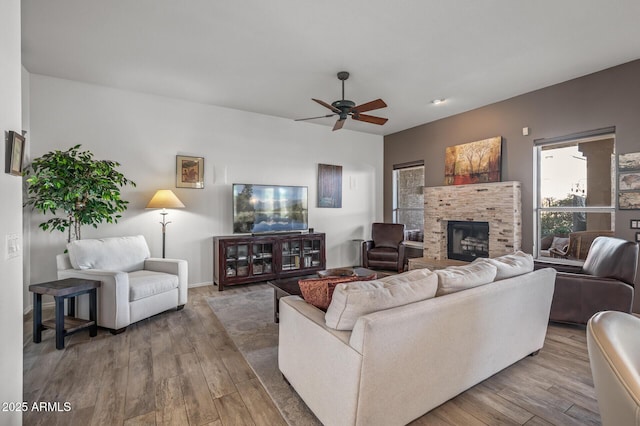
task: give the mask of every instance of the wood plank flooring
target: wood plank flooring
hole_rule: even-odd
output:
[[[31,314],[24,317],[24,402],[60,402],[60,411],[27,411],[22,418],[25,425],[199,425],[217,426],[240,425],[282,425],[286,424],[268,395],[207,304],[206,298],[230,292],[250,291],[253,287],[239,286],[219,294],[214,286],[189,289],[189,302],[182,311],[170,311],[130,326],[125,333],[114,336],[100,329],[98,335],[90,340],[87,332],[82,331],[66,339],[64,350],[56,351],[54,330],[43,331],[42,344],[33,344]],[[600,421],[589,365],[584,328],[550,325],[544,348],[538,356],[529,357],[495,375],[416,420],[411,425],[599,425]],[[64,412],[63,402],[71,403],[71,411]],[[43,312],[45,318],[53,315],[53,310]]]

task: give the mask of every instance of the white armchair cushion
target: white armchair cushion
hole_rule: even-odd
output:
[[[67,245],[67,249],[69,254],[69,259],[74,269],[96,269],[129,272],[144,269],[144,260],[150,257],[150,252],[146,242],[142,235],[136,236],[120,237],[97,239],[78,240],[72,242]]]
[[[144,270],[131,272],[129,274],[129,300],[130,302],[169,291],[178,287],[178,276],[164,273]]]

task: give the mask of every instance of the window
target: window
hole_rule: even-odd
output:
[[[421,161],[398,165],[394,165],[393,176],[393,223],[404,223],[406,231],[406,239],[416,241],[422,241],[424,229],[424,163]]]
[[[615,177],[614,155],[615,149],[613,129],[551,140],[536,141],[537,175],[537,186],[535,207],[536,221],[536,247],[538,257],[553,257],[563,259],[584,260],[592,239],[599,234],[606,235],[613,231],[615,215]]]

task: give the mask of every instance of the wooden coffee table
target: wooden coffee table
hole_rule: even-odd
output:
[[[279,299],[286,296],[295,295],[301,296],[301,291],[297,281],[304,279],[332,276],[348,276],[354,274],[358,276],[369,276],[377,273],[375,271],[360,267],[353,268],[341,268],[331,269],[324,271],[320,271],[316,274],[300,276],[268,281],[267,283],[274,288],[274,322],[279,323]],[[352,270],[352,274],[347,273]]]

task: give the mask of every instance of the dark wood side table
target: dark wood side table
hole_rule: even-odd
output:
[[[101,286],[101,281],[72,278],[68,278],[44,283],[30,285],[28,290],[34,293],[33,305],[33,343],[41,343],[41,330],[54,328],[56,333],[56,349],[64,349],[64,337],[83,329],[89,328],[91,338],[97,335],[97,288]],[[90,299],[89,320],[75,318],[75,297],[87,293]],[[55,320],[42,321],[42,294],[52,295],[55,300]],[[64,299],[68,299],[68,316],[64,315]]]

